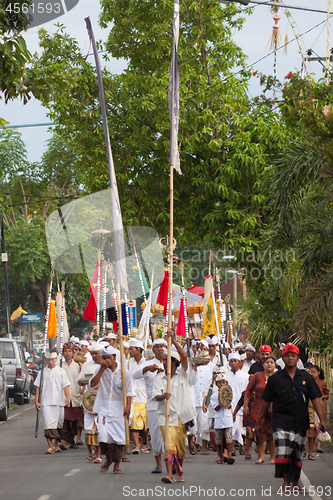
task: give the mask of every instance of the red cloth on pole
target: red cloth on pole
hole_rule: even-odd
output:
[[[100,265],[100,290],[102,293],[102,274],[101,263],[97,258],[97,261],[93,277],[89,287],[89,291],[92,292],[85,310],[82,316],[85,319],[94,323],[96,319],[97,307],[97,296],[98,288],[97,284],[98,280],[98,265]]]
[[[185,316],[184,311],[184,299],[182,298],[180,302],[180,310],[179,317],[177,325],[176,335],[179,336],[185,336],[186,334]],[[185,304],[185,307],[187,307],[187,304]],[[186,303],[186,298],[185,301]]]
[[[160,286],[159,292],[157,298],[156,303],[166,307],[167,303],[168,296],[169,290],[169,279],[168,270],[164,270],[164,274],[162,282]]]
[[[89,300],[84,312],[83,313],[83,318],[89,321],[93,322],[96,320],[97,306],[94,297],[93,293],[91,293]]]

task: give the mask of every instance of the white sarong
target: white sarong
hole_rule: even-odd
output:
[[[98,432],[99,442],[110,444],[125,445],[126,443],[125,430],[124,417],[105,417],[99,414],[98,419]]]
[[[42,411],[44,422],[44,429],[57,429],[58,427],[62,428],[64,420],[64,407],[56,405],[47,405],[42,407]]]
[[[164,443],[158,419],[158,415],[156,410],[148,410],[147,415],[148,425],[151,438],[151,445],[154,456],[158,456],[164,453]]]

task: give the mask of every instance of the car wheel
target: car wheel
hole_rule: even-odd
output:
[[[0,411],[0,421],[6,421],[8,417],[8,412],[7,403],[4,408],[1,410]]]
[[[26,393],[24,393],[24,403],[26,404],[30,403],[31,395],[30,387]]]
[[[19,405],[23,405],[24,403],[24,394],[15,394],[14,397],[14,402]]]

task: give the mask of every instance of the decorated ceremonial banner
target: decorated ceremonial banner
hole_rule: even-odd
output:
[[[203,322],[202,329],[201,340],[210,335],[218,335],[213,301],[212,294],[211,294],[208,300]],[[216,304],[217,312],[217,319],[219,327],[219,330],[221,330],[220,307],[219,303]]]

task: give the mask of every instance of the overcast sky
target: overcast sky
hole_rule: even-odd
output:
[[[253,69],[266,74],[273,74],[273,55],[266,57],[269,52],[269,41],[274,23],[269,6],[258,5],[254,9],[254,14],[247,18],[244,28],[241,32],[235,32],[233,36],[237,44],[241,46],[248,57],[248,64],[254,65]],[[107,30],[101,30],[98,25],[99,7],[99,0],[80,0],[78,5],[71,11],[56,20],[66,27],[67,32],[78,40],[83,53],[88,52],[89,44],[84,18],[90,16],[96,39],[106,40]],[[326,15],[290,9],[289,11],[297,24],[305,49],[312,49],[320,56],[326,56],[327,30]],[[25,106],[18,101],[12,102],[6,105],[0,100],[0,116],[8,121],[12,125],[21,125],[47,123],[46,110],[37,102],[32,100]],[[19,128],[28,150],[29,161],[39,161],[45,147],[45,142],[50,136],[47,127],[31,127],[27,128]],[[300,69],[302,60],[297,42],[293,41],[288,46],[288,52],[286,56],[281,49],[277,55],[277,76],[281,81],[291,71]],[[281,19],[279,23],[282,43],[287,35],[289,40],[295,39],[294,32],[281,8],[280,11]],[[288,4],[326,9],[328,0],[286,0]],[[38,29],[29,29],[25,35],[29,50],[33,52],[38,51]],[[114,73],[120,73],[126,66],[125,61],[118,61],[114,59],[107,65]],[[260,93],[260,86],[257,78],[251,78],[249,92],[252,97]],[[319,79],[322,75],[322,68],[319,62],[311,62],[311,70]],[[52,21],[42,26],[50,32],[54,32],[55,28]],[[89,58],[93,63],[93,57]]]

